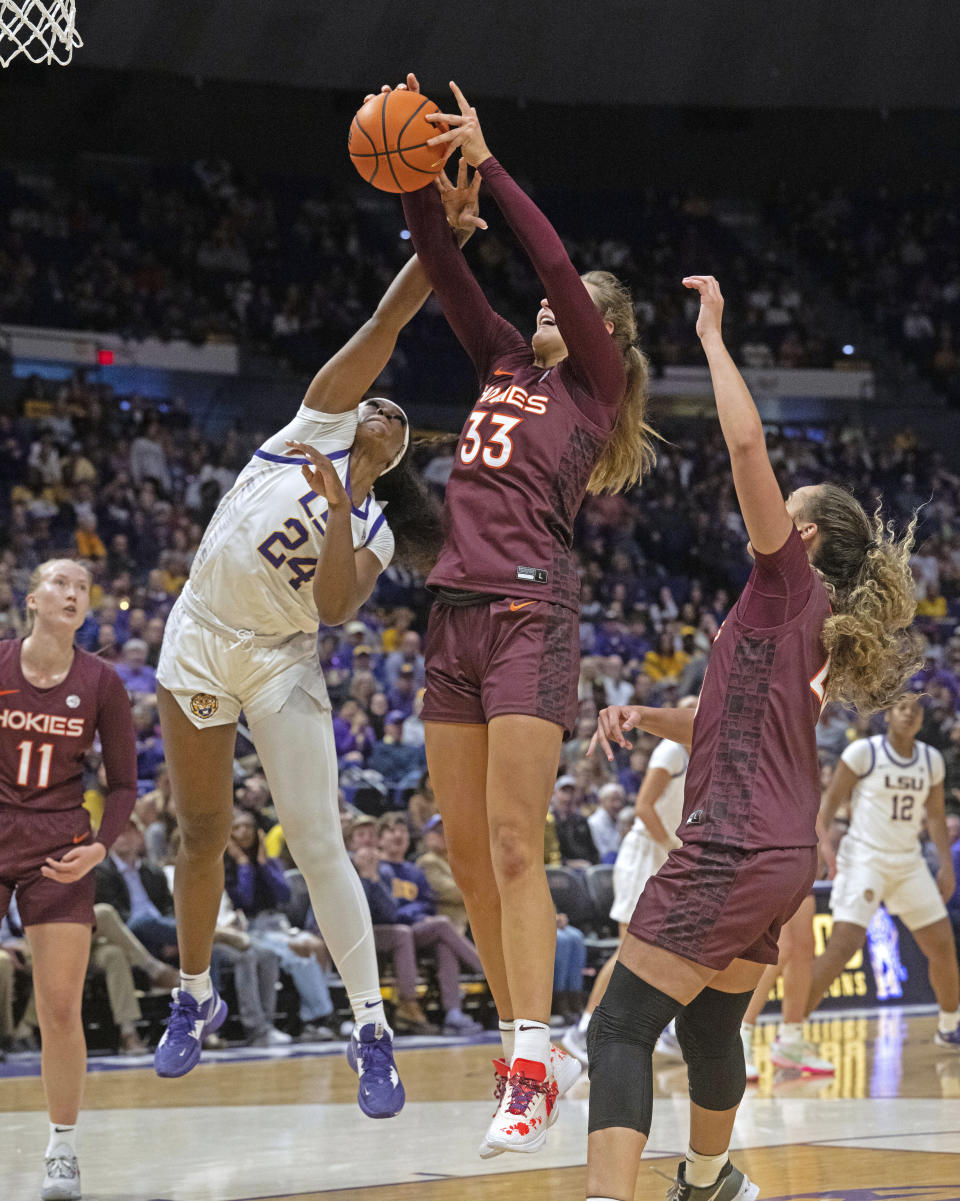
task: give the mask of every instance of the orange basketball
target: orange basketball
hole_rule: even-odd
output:
[[[432,147],[426,144],[428,139],[449,128],[444,122],[432,123],[425,119],[427,114],[440,111],[435,103],[418,93],[404,90],[375,95],[361,107],[353,118],[348,135],[348,151],[353,164],[364,179],[377,188],[389,192],[411,192],[426,186],[441,170],[445,155],[444,146]]]

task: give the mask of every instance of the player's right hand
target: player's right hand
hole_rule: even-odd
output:
[[[292,440],[286,440],[287,454],[303,456],[311,461],[301,467],[303,477],[313,491],[327,500],[328,508],[332,511],[337,509],[350,508],[351,500],[331,460],[309,444]]]
[[[721,321],[724,302],[717,280],[711,275],[694,275],[685,277],[682,281],[684,287],[697,290],[700,294],[700,308],[695,331],[701,340],[712,335],[721,337]]]
[[[81,879],[96,867],[106,856],[106,848],[102,843],[93,842],[88,844],[73,847],[59,860],[48,857],[44,866],[41,867],[41,873],[45,878],[66,884],[73,883]]]
[[[586,754],[591,756],[598,744],[611,763],[614,757],[611,741],[626,749],[631,749],[624,736],[624,732],[630,729],[639,728],[639,706],[612,706],[601,710],[598,719],[598,728],[591,741]]]

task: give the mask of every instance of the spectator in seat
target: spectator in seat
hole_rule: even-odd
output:
[[[290,975],[300,1000],[301,1038],[312,1041],[327,1041],[335,1037],[329,1026],[334,1010],[321,960],[326,960],[326,948],[317,936],[292,926],[280,907],[290,900],[290,888],[285,877],[282,863],[267,856],[264,844],[264,832],[258,827],[252,813],[236,808],[227,850],[224,857],[226,891],[234,908],[245,916],[255,941],[270,948],[279,958],[280,967]]]
[[[593,842],[602,862],[611,863],[615,861],[620,842],[618,818],[621,811],[626,804],[626,794],[620,783],[608,783],[601,787],[598,794],[598,807],[587,820]]]
[[[143,827],[137,818],[133,816],[112,845],[106,857],[96,868],[96,904],[108,904],[119,914],[120,918],[154,957],[167,961],[175,958],[177,947],[173,900],[163,870],[146,861]]]
[[[405,858],[411,843],[404,813],[384,814],[378,823],[380,861],[379,872],[383,884],[389,888],[397,921],[412,928],[414,944],[416,948],[433,947],[435,956],[442,1003],[445,1012],[444,1029],[446,1033],[476,1033],[480,1026],[462,1014],[459,975],[461,965],[472,972],[483,974],[476,948],[456,931],[449,919],[437,914],[435,900],[424,872]]]
[[[425,666],[424,657],[421,651],[421,639],[419,633],[408,629],[401,637],[399,650],[387,655],[384,664],[384,673],[388,687],[392,687],[404,666],[412,668],[413,684],[413,692],[425,686]]]
[[[390,787],[416,787],[422,773],[426,767],[425,748],[403,745],[402,732],[406,715],[397,709],[387,714],[384,724],[384,738],[374,745],[366,765],[381,774]]]
[[[576,801],[577,782],[573,776],[565,775],[557,780],[551,801],[551,810],[562,860],[567,866],[582,867],[599,862],[599,855],[591,833],[587,818],[580,811]]]
[[[454,878],[448,859],[441,815],[436,812],[425,824],[422,831],[423,852],[416,861],[417,866],[424,874],[435,899],[437,912],[448,919],[458,934],[465,935],[467,927],[467,915],[462,893]]]
[[[141,694],[152,696],[156,695],[156,670],[147,663],[149,648],[146,642],[139,638],[131,638],[123,645],[121,661],[115,668],[129,694],[134,695]]]

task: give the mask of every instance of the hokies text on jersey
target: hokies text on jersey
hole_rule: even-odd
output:
[[[28,712],[18,709],[0,708],[0,729],[5,729],[75,737],[83,737],[86,721],[80,717],[69,717],[47,713]]]

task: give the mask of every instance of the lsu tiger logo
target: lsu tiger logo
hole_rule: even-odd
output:
[[[210,694],[198,693],[193,695],[190,701],[190,708],[192,713],[198,718],[205,719],[212,717],[218,710],[219,706],[219,702],[217,698]]]

